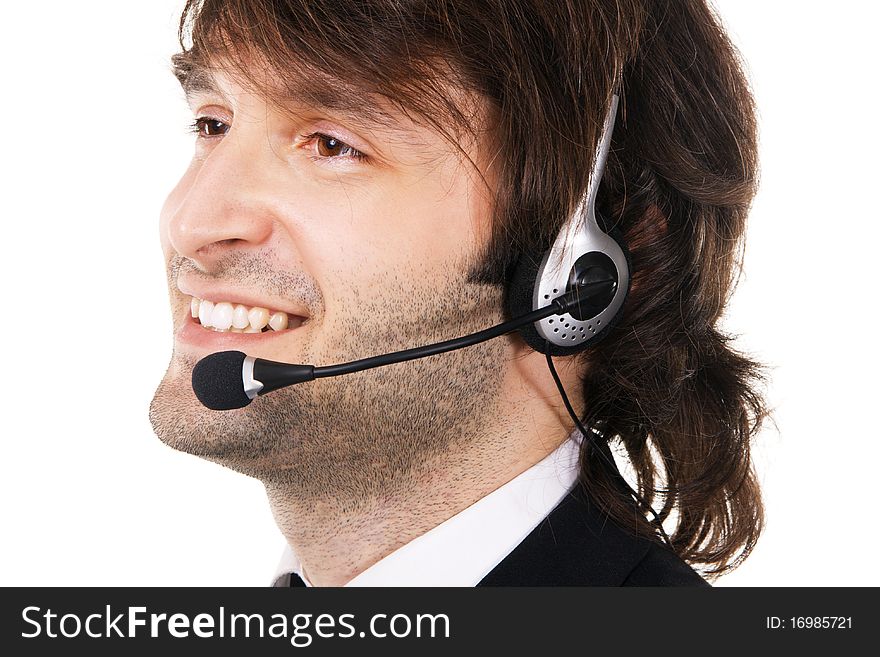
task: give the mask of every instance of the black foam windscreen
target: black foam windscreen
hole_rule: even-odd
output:
[[[533,297],[539,269],[544,255],[524,253],[519,258],[513,269],[506,291],[506,308],[510,317],[522,316],[532,310]],[[622,314],[630,286],[628,282],[624,294],[623,303],[620,310],[605,325],[602,329],[593,335],[585,342],[572,347],[565,347],[549,343],[539,335],[533,323],[520,327],[519,333],[527,344],[534,350],[545,354],[549,352],[551,356],[563,356],[572,355],[593,346],[606,337],[616,324]],[[608,233],[621,249],[625,258],[629,272],[628,280],[631,281],[632,269],[630,254],[618,229],[612,229]]]
[[[192,387],[199,401],[208,408],[214,410],[230,410],[244,407],[252,401],[245,392],[242,376],[242,369],[246,354],[238,351],[225,351],[212,354],[202,359],[194,366],[192,374]]]

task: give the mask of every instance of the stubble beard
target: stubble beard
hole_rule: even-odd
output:
[[[150,419],[158,438],[175,449],[196,455],[262,481],[270,492],[283,490],[305,502],[332,499],[353,511],[369,501],[392,497],[412,486],[416,478],[470,448],[494,413],[499,395],[508,339],[502,338],[453,352],[343,376],[321,379],[276,391],[239,410],[224,412],[207,411],[196,399],[189,383],[194,360],[176,352],[151,402]],[[333,328],[332,353],[314,353],[314,364],[325,365],[422,345],[473,332],[502,321],[500,287],[472,283],[464,274],[449,280],[445,290],[410,290],[358,305],[357,317],[346,318]]]

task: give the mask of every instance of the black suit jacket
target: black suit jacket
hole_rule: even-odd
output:
[[[480,582],[480,586],[710,586],[693,569],[667,548],[647,539],[636,537],[620,528],[602,514],[577,485],[532,532]]]

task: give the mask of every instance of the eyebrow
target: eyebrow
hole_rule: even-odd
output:
[[[172,66],[174,74],[180,83],[186,97],[188,101],[194,96],[201,93],[213,93],[222,95],[217,84],[212,74],[204,68],[187,65],[183,65],[173,60]]]
[[[363,92],[358,93],[353,87],[341,81],[337,81],[340,89],[336,89],[330,84],[319,84],[309,90],[307,94],[300,94],[308,100],[300,103],[313,109],[333,114],[365,129],[378,131],[398,138],[413,146],[424,146],[424,140],[417,136],[415,132],[399,125],[400,117],[369,101],[369,96]],[[178,80],[188,101],[200,94],[213,94],[225,97],[211,71],[181,55],[174,55],[172,59],[172,72]]]

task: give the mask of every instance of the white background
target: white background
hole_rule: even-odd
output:
[[[4,366],[0,474],[0,585],[266,585],[283,546],[259,483],[163,446],[152,434],[146,409],[170,355],[171,339],[157,224],[161,202],[186,166],[191,148],[186,128],[189,116],[166,62],[175,49],[175,21],[183,0],[10,3],[0,24],[2,59],[2,257]],[[750,560],[718,585],[879,585],[880,576],[873,564],[880,532],[876,521],[877,401],[876,296],[872,263],[880,234],[875,196],[878,172],[876,4],[745,0],[719,0],[715,3],[746,59],[761,113],[763,183],[751,216],[744,275],[726,321],[728,329],[741,335],[738,346],[774,366],[770,394],[779,431],[768,426],[755,450],[765,490],[769,524]]]

